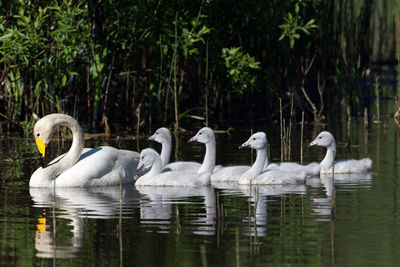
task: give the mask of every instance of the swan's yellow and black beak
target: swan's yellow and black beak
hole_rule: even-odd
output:
[[[40,161],[43,168],[45,167],[45,155],[46,145],[40,137],[37,137],[36,140],[36,144],[38,149],[42,156]]]

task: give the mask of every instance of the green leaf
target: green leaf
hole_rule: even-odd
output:
[[[62,78],[62,86],[65,86],[67,79],[66,75],[65,74]]]
[[[12,32],[10,32],[0,37],[0,41],[3,41],[11,37],[12,37]]]
[[[200,116],[194,115],[188,115],[187,117],[198,120],[205,120],[205,118]]]

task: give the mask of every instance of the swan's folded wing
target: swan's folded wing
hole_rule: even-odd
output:
[[[314,162],[307,165],[302,165],[298,163],[292,162],[278,162],[274,163],[270,163],[265,170],[279,170],[287,172],[298,172],[305,171],[307,176],[315,176],[319,175],[320,171],[320,167],[319,163]]]
[[[227,166],[229,167],[224,167],[215,172],[211,175],[211,181],[230,182],[238,182],[239,178],[248,170],[250,169],[250,166]]]
[[[334,167],[334,172],[337,173],[363,173],[370,172],[372,169],[372,160],[368,158],[358,160],[354,159],[345,159],[336,161]]]
[[[57,183],[61,183],[70,184],[67,186],[94,186],[98,185],[100,186],[117,184],[120,182],[125,183],[130,180],[134,181],[135,169],[137,165],[137,160],[135,152],[127,153],[128,151],[123,151],[107,146],[103,146],[92,149],[85,150],[82,154],[78,162],[72,167],[66,171],[57,178]]]
[[[302,171],[296,172],[289,172],[278,170],[268,170],[270,171],[265,171],[258,176],[253,179],[252,182],[254,184],[263,184],[270,185],[279,184],[283,185],[288,184],[305,184],[306,172]]]
[[[180,161],[179,162],[175,162],[167,164],[164,168],[164,170],[173,171],[180,171],[196,173],[199,169],[201,166],[201,164],[196,162],[192,162]]]

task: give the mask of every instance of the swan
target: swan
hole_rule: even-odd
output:
[[[372,160],[369,158],[364,158],[359,160],[351,159],[346,159],[334,161],[336,154],[336,144],[335,139],[331,133],[327,131],[323,131],[317,136],[315,140],[311,142],[309,146],[323,146],[327,148],[327,151],[325,157],[320,164],[320,173],[332,173],[332,171],[335,173],[366,173],[372,171]]]
[[[247,141],[240,146],[240,148],[247,148],[249,147],[257,150],[257,156],[256,160],[252,166],[240,176],[239,180],[239,184],[246,184],[244,185],[253,184],[300,184],[305,183],[306,173],[304,170],[288,172],[281,170],[264,170],[265,163],[268,159],[267,150],[267,138],[265,132],[257,132],[250,137]]]
[[[137,167],[138,170],[144,167],[148,168],[151,166],[150,171],[144,175],[138,178],[135,184],[137,186],[197,186],[208,185],[210,182],[210,176],[214,168],[215,164],[216,151],[215,150],[215,137],[212,129],[205,127],[198,131],[196,135],[187,142],[200,142],[206,144],[206,152],[203,163],[197,173],[178,171],[170,171],[162,172],[162,161],[160,156],[154,149],[148,148],[141,151],[139,163]]]
[[[70,116],[65,114],[50,114],[37,121],[34,127],[34,135],[39,152],[42,154],[42,167],[38,168],[32,175],[29,182],[29,187],[82,187],[111,185],[123,183],[134,182],[136,174],[136,169],[139,159],[139,153],[126,150],[121,150],[108,146],[102,146],[95,148],[83,148],[84,138],[83,132],[78,122]],[[45,152],[46,147],[50,142],[54,132],[60,126],[66,126],[72,131],[73,139],[70,150],[65,154],[58,157],[46,165],[44,164]]]
[[[201,168],[201,164],[197,162],[185,161],[181,161],[177,162],[169,163],[170,158],[172,149],[172,140],[171,133],[169,129],[164,127],[160,127],[162,128],[157,129],[153,135],[148,138],[148,140],[155,141],[161,144],[162,146],[160,155],[161,157],[163,170],[178,171],[187,171],[195,173]],[[219,169],[222,167],[219,165],[214,167],[214,171]]]
[[[172,139],[171,135],[170,130],[164,127],[160,127],[162,128],[157,129],[155,133],[147,139],[161,143],[162,147],[160,155],[162,163],[162,167],[164,170],[179,171],[184,171],[193,170],[195,172],[200,168],[201,164],[197,162],[181,162],[183,161],[177,162],[169,163],[170,158],[172,149]]]
[[[267,139],[266,134],[262,132],[258,132],[250,137],[252,140],[251,148],[255,149],[261,153],[265,155],[262,160],[260,158],[260,162],[264,164],[262,170],[265,171],[269,171],[273,170],[278,171],[291,172],[295,174],[305,172],[306,176],[314,176],[319,175],[320,170],[319,164],[314,162],[307,165],[303,165],[296,163],[291,162],[287,162],[269,163],[267,152],[266,149],[264,152],[264,147],[267,143]],[[239,166],[233,166],[225,167],[216,172],[212,174],[211,179],[212,183],[226,182],[230,183],[233,182],[237,182],[244,173],[250,170],[251,166],[245,166],[241,165]],[[241,149],[246,147],[250,147],[243,144],[238,148]],[[260,142],[256,142],[257,139]]]

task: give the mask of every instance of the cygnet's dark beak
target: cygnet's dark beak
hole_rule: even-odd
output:
[[[247,148],[250,147],[250,144],[246,142],[244,143],[243,144],[239,146],[239,149]]]
[[[310,147],[316,145],[317,145],[317,144],[316,140],[315,140],[311,142],[308,147]]]
[[[136,168],[137,171],[143,168],[144,166],[144,164],[140,161],[137,166],[137,170]]]
[[[193,137],[189,139],[188,142],[189,143],[196,142],[199,140],[195,137]]]

